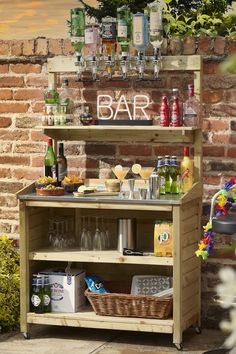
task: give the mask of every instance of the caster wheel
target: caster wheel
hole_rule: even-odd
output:
[[[28,332],[23,332],[23,336],[25,340],[26,339],[29,340],[30,338],[30,333]]]
[[[177,343],[174,343],[175,348],[179,351],[182,351],[183,349],[183,345],[180,343],[181,344]]]
[[[196,334],[201,334],[202,332],[202,331],[201,327],[197,326],[196,325],[195,330]]]

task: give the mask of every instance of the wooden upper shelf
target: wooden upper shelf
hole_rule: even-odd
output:
[[[193,143],[194,139],[194,133],[198,128],[186,127],[177,127],[173,128],[169,127],[149,126],[98,126],[58,126],[48,127],[42,126],[37,128],[42,130],[44,134],[56,140],[85,141],[136,141],[177,143]]]

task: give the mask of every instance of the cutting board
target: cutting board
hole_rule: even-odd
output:
[[[119,194],[119,192],[115,192],[99,191],[95,191],[97,192],[85,193],[73,192],[73,195],[76,197],[92,197],[109,196],[118,196]]]

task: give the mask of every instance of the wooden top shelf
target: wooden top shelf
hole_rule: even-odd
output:
[[[40,129],[46,135],[56,140],[85,141],[94,141],[98,142],[111,141],[134,141],[157,142],[184,143],[193,143],[194,139],[194,132],[199,128],[187,127],[176,127],[174,128],[170,127],[148,126],[111,126],[93,125],[91,126],[54,126],[50,127],[40,126],[36,128]]]

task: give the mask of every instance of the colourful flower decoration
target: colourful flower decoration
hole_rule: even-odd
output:
[[[217,198],[217,203],[215,206],[215,210],[214,217],[225,216],[227,216],[230,208],[231,208],[232,204],[235,203],[236,199],[235,188],[232,188],[236,183],[234,178],[230,178],[229,180],[225,182],[224,189],[221,190],[220,193]],[[214,247],[214,237],[212,227],[212,223],[210,219],[207,224],[203,227],[204,231],[204,233],[203,237],[199,243],[198,245],[198,249],[195,253],[197,257],[202,257],[203,260],[207,260]],[[227,197],[228,193],[231,188],[234,193]]]

